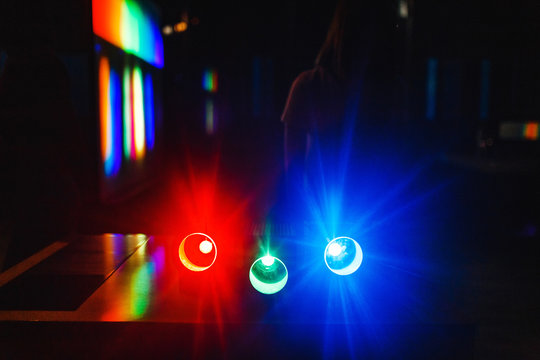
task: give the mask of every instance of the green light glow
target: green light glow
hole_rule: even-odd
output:
[[[93,30],[96,35],[126,52],[135,56],[159,68],[163,68],[163,42],[158,25],[158,16],[154,13],[152,5],[142,0],[92,0],[92,16]]]
[[[150,262],[141,266],[135,273],[131,282],[131,291],[130,295],[131,299],[131,314],[133,318],[137,319],[142,317],[147,312],[153,282],[152,282],[155,272],[155,263]]]
[[[123,82],[123,116],[124,132],[123,130],[124,137],[123,141],[124,145],[124,154],[125,158],[130,158],[131,154],[131,144],[132,130],[131,117],[131,77],[130,70],[128,66],[124,67]]]
[[[273,257],[274,261],[270,263],[268,260],[269,254],[256,260],[251,266],[249,274],[250,282],[256,290],[264,294],[273,294],[279,292],[286,285],[288,278],[288,272],[286,266],[280,259]]]
[[[124,50],[137,54],[140,50],[139,43],[139,29],[138,20],[142,19],[142,15],[141,10],[139,6],[136,2],[130,1],[126,1],[122,3],[121,14],[121,19],[124,19],[120,26],[121,26],[121,34],[124,41]]]

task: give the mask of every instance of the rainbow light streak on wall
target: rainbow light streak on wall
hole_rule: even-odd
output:
[[[122,119],[121,94],[122,94],[120,77],[117,72],[111,69],[110,74],[110,101],[111,107],[112,151],[112,155],[110,159],[111,163],[111,172],[108,176],[116,174],[121,167],[122,153]]]
[[[132,90],[133,104],[132,102],[133,110],[133,120],[134,140],[136,156],[138,158],[144,157],[145,151],[145,126],[144,109],[143,86],[142,74],[139,66],[134,66],[132,79],[133,83]]]
[[[152,78],[150,74],[146,74],[144,78],[144,113],[146,136],[146,144],[149,150],[153,150],[155,141],[154,114],[155,109],[154,104],[154,98],[153,83]]]
[[[116,175],[120,167],[122,146],[125,160],[135,160],[144,158],[147,149],[153,149],[155,141],[155,111],[153,82],[151,74],[144,74],[140,67],[136,65],[131,69],[128,65],[124,68],[121,81],[117,72],[110,68],[110,63],[107,57],[101,56],[99,62],[99,105],[101,141],[101,150],[106,176]]]
[[[151,12],[140,3],[134,0],[92,0],[93,12],[93,30],[96,35],[129,53],[161,69],[164,65],[163,50],[163,42],[159,28],[156,20],[151,16]]]
[[[217,72],[213,69],[207,69],[203,72],[202,83],[203,89],[208,92],[214,93],[217,92],[218,86],[218,81]]]
[[[97,38],[95,49],[97,55],[101,150],[105,177],[116,176],[125,163],[143,160],[149,151],[155,149],[156,133],[155,121],[158,116],[156,112],[159,108],[154,87],[159,81],[160,70],[163,66],[163,46],[160,31],[157,25],[158,16],[144,0],[93,0],[93,30]]]
[[[535,122],[529,122],[524,125],[523,132],[523,137],[528,140],[536,140],[538,139],[539,131],[539,124]]]
[[[124,67],[123,82],[123,135],[124,157],[127,159],[140,159],[144,157],[146,149],[146,141],[151,142],[152,148],[154,144],[154,137],[153,92],[151,88],[146,94],[143,87],[143,77],[141,69],[136,65],[131,73],[129,67]],[[145,128],[148,127],[152,129],[151,137],[147,141]],[[145,113],[145,103],[150,103],[149,110],[151,114],[147,111]],[[152,85],[150,78],[150,88]]]
[[[108,168],[107,163],[112,151],[111,146],[112,139],[111,128],[111,113],[109,97],[109,86],[110,70],[108,58],[101,57],[99,64],[99,76],[100,108],[101,139],[102,137],[101,148],[102,158],[105,163],[106,173]]]
[[[131,74],[130,70],[127,66],[124,68],[123,81],[123,128],[124,142],[123,140],[124,148],[124,157],[127,159],[132,158],[130,159],[135,159],[134,145],[132,141],[133,136],[132,134],[133,130],[132,123],[132,99]]]
[[[110,67],[107,57],[101,57],[99,65],[100,111],[101,147],[102,159],[104,163],[104,168],[106,176],[111,176],[117,173],[121,164],[121,149],[119,140],[119,136],[121,132],[121,126],[119,123],[120,118],[119,109],[119,97],[120,87],[118,75]]]

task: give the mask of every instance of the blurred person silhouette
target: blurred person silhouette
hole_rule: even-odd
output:
[[[396,30],[395,18],[398,10],[393,1],[339,0],[325,40],[316,58],[314,68],[303,72],[294,80],[281,118],[285,128],[285,165],[288,170],[293,164],[302,167],[312,154],[316,141],[326,152],[339,148],[343,135],[352,132],[371,135],[398,122],[400,113],[396,93],[399,92],[400,80],[396,71],[394,41]]]
[[[284,147],[286,179],[286,195],[288,199],[298,198],[298,192],[310,187],[319,188],[341,181],[347,171],[354,173],[351,168],[362,166],[361,157],[365,158],[367,153],[387,152],[390,146],[396,150],[403,120],[402,95],[404,82],[401,77],[402,63],[396,43],[403,34],[397,22],[398,17],[397,4],[392,0],[339,0],[324,42],[316,58],[314,68],[303,72],[293,82],[281,119],[284,125]]]
[[[2,16],[5,21],[2,27],[3,33],[0,44],[8,56],[0,80],[0,135],[1,189],[2,237],[10,239],[4,269],[52,242],[75,230],[80,208],[80,190],[75,180],[76,165],[80,144],[75,117],[70,98],[70,83],[66,67],[55,54],[52,44],[54,27],[43,10],[46,4],[40,3],[28,10],[28,4],[10,6]]]

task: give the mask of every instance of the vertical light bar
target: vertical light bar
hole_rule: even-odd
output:
[[[124,137],[123,141],[124,149],[124,157],[128,159],[132,156],[132,131],[133,133],[132,124],[132,119],[131,96],[131,74],[130,70],[128,66],[124,67],[123,80],[123,131]]]
[[[433,58],[428,58],[427,69],[426,94],[426,118],[429,120],[434,120],[436,113],[436,101],[437,79],[437,59]]]
[[[121,99],[121,92],[120,79],[116,72],[110,68],[109,96],[110,110],[111,149],[110,166],[110,173],[107,175],[115,175],[119,170],[121,163],[121,152],[122,154],[121,135],[122,131],[121,124],[122,112]]]
[[[217,92],[218,88],[218,75],[216,70],[212,69],[212,88],[211,92]]]
[[[490,73],[490,69],[491,65],[489,60],[484,59],[481,64],[481,83],[480,106],[480,120],[484,120],[488,117],[489,103]]]
[[[134,94],[134,85],[133,70],[130,77],[130,103],[131,115],[130,124],[131,128],[130,149],[130,158],[134,161],[137,157],[135,146],[135,117]]]
[[[152,77],[148,72],[144,78],[144,103],[145,119],[146,141],[146,145],[149,150],[151,150],[154,148],[155,138],[155,127],[154,110],[155,112],[154,103],[154,98]]]
[[[163,41],[162,39],[160,30],[156,24],[152,25],[153,38],[155,39],[153,51],[154,51],[153,56],[155,60],[155,64],[158,68],[162,68],[164,63],[164,56]]]
[[[204,90],[208,92],[214,93],[217,92],[218,80],[217,72],[213,69],[205,69],[203,73],[202,85]]]
[[[100,122],[101,148],[102,159],[106,176],[110,176],[111,172],[112,137],[111,120],[110,93],[110,67],[108,59],[105,57],[101,57],[99,64],[99,90]]]
[[[215,129],[214,108],[214,106],[213,99],[209,98],[206,99],[205,108],[205,125],[206,133],[210,135],[214,133]]]
[[[144,109],[143,86],[142,74],[139,66],[135,66],[133,70],[133,108],[134,130],[134,138],[136,157],[139,159],[144,157],[145,153],[145,124]]]

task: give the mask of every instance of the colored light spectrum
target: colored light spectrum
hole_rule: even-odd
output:
[[[105,176],[113,176],[118,172],[121,162],[121,145],[119,139],[121,132],[121,125],[118,124],[120,118],[119,109],[119,101],[120,85],[118,76],[110,67],[107,57],[101,57],[99,64],[99,89],[101,141],[101,149],[104,166]]]
[[[529,122],[524,125],[523,136],[525,139],[530,140],[537,140],[538,138],[539,128],[539,124],[534,122]]]
[[[205,102],[204,114],[205,122],[205,130],[208,135],[213,135],[216,131],[216,115],[214,99],[213,95],[207,95]],[[211,68],[203,70],[202,81],[202,86],[205,91],[209,93],[216,93],[218,86],[218,78],[216,70]]]
[[[136,158],[142,158],[145,153],[145,129],[144,108],[143,87],[143,83],[141,71],[139,67],[135,66],[133,70],[132,81],[132,87],[133,103],[132,101],[133,115],[134,142],[135,148]]]
[[[516,122],[501,122],[499,125],[499,137],[503,140],[514,140],[537,141],[539,138],[539,123],[530,121],[526,123]]]
[[[131,74],[129,68],[125,66],[123,76],[123,110],[124,138],[123,142],[124,146],[124,156],[126,159],[135,158],[134,145],[132,139],[133,139],[132,110],[132,99]]]
[[[146,144],[149,150],[151,150],[154,148],[155,136],[155,114],[154,97],[154,93],[152,77],[149,73],[144,76],[144,116],[145,122],[146,140]]]
[[[119,72],[111,68],[109,58],[101,54],[98,66],[100,131],[102,157],[105,175],[108,177],[116,175],[121,167],[122,157],[127,161],[143,159],[148,150],[153,150],[155,142],[155,102],[152,76],[150,72],[145,74],[140,66],[135,65],[132,69],[127,65],[122,71],[122,79],[120,79]]]
[[[202,82],[202,86],[205,91],[213,93],[217,92],[218,86],[218,78],[217,73],[215,69],[206,69],[203,73]]]
[[[93,12],[93,30],[95,34],[110,43],[158,68],[162,68],[164,64],[163,51],[163,42],[156,18],[149,7],[138,1],[132,0],[92,0]]]
[[[109,61],[106,56],[102,56],[99,65],[99,94],[101,141],[101,148],[106,176],[116,175],[120,167],[122,146],[125,160],[135,160],[144,158],[147,149],[153,149],[155,140],[154,127],[155,111],[152,79],[150,74],[144,75],[140,67],[136,66],[131,70],[128,66],[123,69],[122,82],[121,86],[119,77],[114,70],[110,68]]]
[[[115,0],[109,1],[93,0],[93,27],[96,38],[95,50],[97,55],[100,141],[104,173],[105,177],[115,177],[124,167],[123,163],[143,160],[149,151],[154,150],[156,133],[155,120],[160,118],[156,105],[156,87],[160,83],[156,77],[163,66],[163,56],[162,39],[157,26],[157,17],[149,5],[142,1],[128,0]]]

